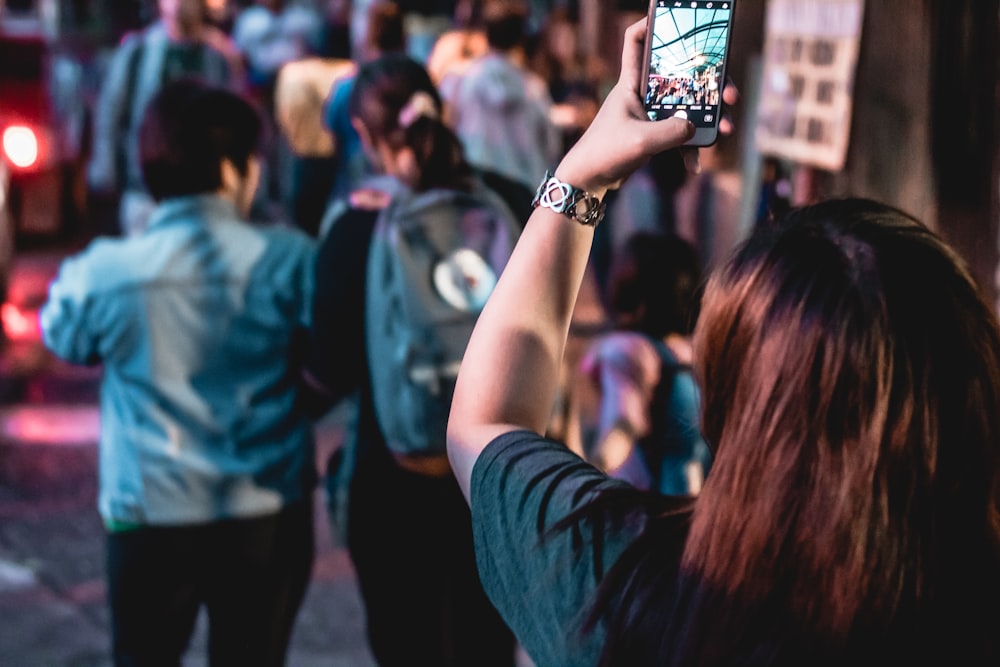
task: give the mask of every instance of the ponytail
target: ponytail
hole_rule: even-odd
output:
[[[425,91],[417,90],[399,113],[399,125],[403,129],[405,145],[413,151],[420,174],[415,187],[419,192],[435,188],[466,190],[472,188],[471,169],[465,159],[461,142],[451,129],[441,121],[437,105],[433,97]]]
[[[352,117],[359,118],[374,136],[397,148],[406,147],[412,150],[419,173],[415,183],[411,184],[418,192],[436,188],[471,190],[474,182],[471,168],[465,159],[462,144],[456,135],[441,119],[442,106],[440,96],[425,69],[417,62],[401,54],[388,54],[364,65],[359,70],[349,104]]]

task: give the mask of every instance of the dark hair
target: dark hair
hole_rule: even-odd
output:
[[[366,43],[381,54],[401,51],[405,50],[406,42],[402,9],[395,3],[385,0],[381,0],[370,7],[368,17],[368,26],[366,36]]]
[[[191,77],[168,83],[153,97],[145,111],[139,130],[139,153],[144,181],[153,198],[159,201],[167,198],[216,192],[222,185],[220,163],[224,159],[230,160],[240,173],[246,173],[250,157],[260,152],[263,138],[263,125],[259,115],[251,103],[229,90],[212,86]]]
[[[483,13],[483,22],[488,44],[492,48],[502,51],[507,51],[524,44],[527,36],[528,19],[529,13],[526,3],[515,0],[493,0],[485,6]]]
[[[440,118],[443,111],[440,96],[424,67],[404,54],[393,53],[381,56],[359,68],[349,99],[350,117],[359,119],[375,139],[383,141],[395,149],[408,147],[413,151],[420,173],[418,182],[412,186],[418,191],[440,188],[469,190],[473,183],[472,170],[466,161],[460,141],[454,133]],[[401,126],[400,114],[418,92],[430,96],[436,111],[436,118],[421,114],[406,127]]]
[[[999,664],[1000,592],[1000,324],[955,252],[922,224],[898,210],[865,200],[841,200],[797,210],[773,228],[760,228],[709,281],[695,335],[695,365],[702,386],[703,430],[716,451],[712,472],[694,506],[680,561],[668,545],[677,543],[677,518],[654,519],[636,545],[617,561],[602,586],[592,619],[606,618],[609,630],[602,664],[714,665]]]
[[[697,318],[702,279],[698,252],[692,244],[677,236],[653,232],[636,232],[627,239],[612,264],[606,295],[607,306],[616,324],[658,338],[671,334],[689,335]]]

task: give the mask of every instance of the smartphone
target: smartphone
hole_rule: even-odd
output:
[[[646,111],[650,119],[655,121],[677,116],[689,120],[696,128],[694,136],[686,145],[708,147],[717,141],[722,107],[722,96],[734,11],[734,0],[651,0],[647,25],[646,48],[641,88]]]

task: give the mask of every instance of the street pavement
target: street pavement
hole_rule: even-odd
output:
[[[14,338],[0,359],[0,665],[7,667],[103,667],[110,665],[108,613],[105,600],[103,528],[96,510],[98,413],[96,405],[99,371],[65,365],[48,355],[40,343],[34,318],[62,254],[38,252],[18,257],[7,303],[0,311],[5,327]],[[353,569],[345,550],[330,533],[320,491],[316,495],[317,552],[312,581],[294,631],[288,664],[292,667],[368,667],[376,665],[366,646],[362,608]],[[319,435],[318,460],[337,448],[343,436],[343,415],[336,411],[316,427]],[[205,622],[201,617],[184,664],[193,667],[207,665]]]

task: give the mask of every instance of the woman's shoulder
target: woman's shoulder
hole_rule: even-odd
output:
[[[693,363],[693,346],[690,337],[674,334],[670,334],[663,342],[661,351],[666,353],[665,360],[675,365],[686,368],[690,368]]]

